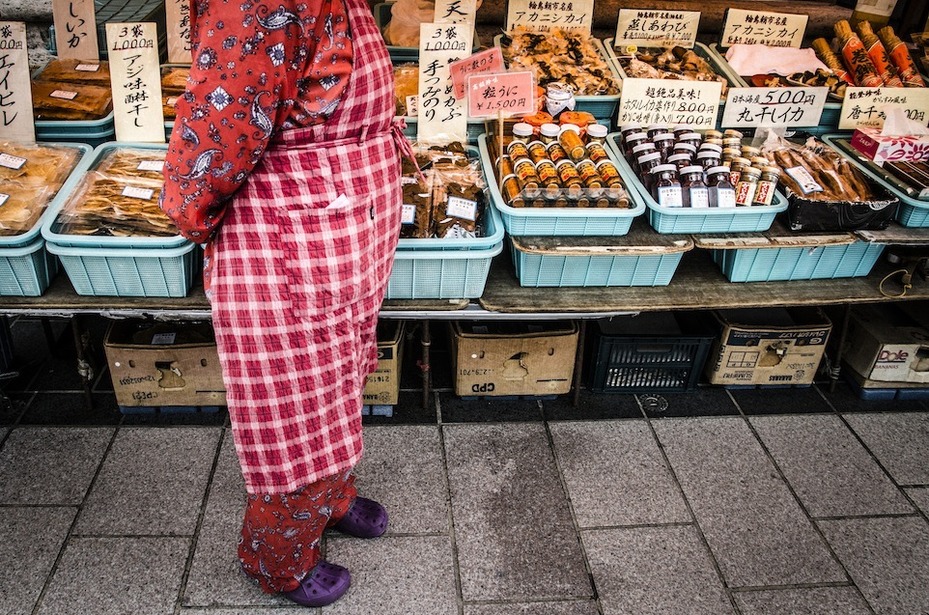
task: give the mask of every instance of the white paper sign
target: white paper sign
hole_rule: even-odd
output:
[[[466,102],[455,97],[448,64],[470,55],[473,24],[447,24],[420,24],[419,94],[417,131],[417,140],[421,143],[433,145],[445,145],[454,141],[467,142],[467,130]]]
[[[667,47],[680,46],[686,48],[694,48],[700,19],[701,12],[645,9],[620,9],[614,43],[615,48],[638,47]]]
[[[95,6],[93,0],[53,0],[52,5],[55,28],[55,39],[58,58],[89,60],[97,59],[100,55],[98,45],[97,31],[95,17]]]
[[[556,28],[568,30],[581,30],[590,34],[592,25],[594,4],[593,0],[574,0],[562,2],[544,0],[509,0],[507,9],[506,30],[511,32],[515,27],[519,27],[538,32],[547,32]]]
[[[4,167],[9,169],[18,170],[27,162],[26,158],[6,153],[0,153],[0,167]]]
[[[800,87],[746,88],[730,88],[727,93],[726,103],[721,123],[722,127],[741,127],[782,126],[805,127],[818,126],[828,94],[828,87]]]
[[[164,164],[164,160],[144,160],[139,162],[137,166],[137,170],[155,172],[159,172],[163,170]]]
[[[124,196],[145,200],[151,200],[154,195],[154,190],[149,188],[145,188],[134,186],[125,186],[121,194]]]
[[[165,143],[164,125],[156,24],[148,22],[144,23],[108,23],[106,27],[114,110],[116,141],[153,142]]]
[[[167,35],[168,63],[190,64],[192,60],[190,36],[190,0],[166,0],[165,5]]]
[[[644,125],[658,123],[675,125],[680,124],[690,125],[697,129],[715,128],[722,86],[719,81],[693,81],[627,78],[623,82],[620,104],[618,123],[637,122]]]
[[[734,44],[762,44],[774,47],[800,47],[804,36],[809,16],[796,14],[766,12],[729,8],[727,11],[720,43],[722,47],[728,47]]]
[[[9,199],[10,195],[5,193],[0,193],[0,206],[4,205],[8,199]]]
[[[925,125],[929,122],[929,88],[869,88],[848,86],[846,90],[845,98],[841,109],[838,129],[849,130],[859,127],[866,127],[881,128],[886,117],[885,108],[891,106],[903,108],[909,119]]]
[[[474,24],[477,7],[476,0],[435,0],[434,23],[467,23]]]
[[[0,133],[6,139],[13,141],[35,141],[35,125],[34,121],[30,71],[29,72],[25,26],[24,22],[0,22]]]
[[[446,215],[468,220],[472,221],[476,220],[477,212],[477,204],[475,201],[449,195],[446,206]]]

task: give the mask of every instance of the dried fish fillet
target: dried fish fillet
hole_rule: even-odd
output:
[[[127,181],[111,178],[96,172],[92,172],[87,175],[60,212],[57,220],[58,232],[62,234],[89,235],[123,237],[170,237],[178,234],[177,228],[157,205],[161,187],[150,182]]]
[[[112,150],[104,156],[95,170],[99,173],[115,179],[133,181],[152,182],[160,185],[163,181],[163,175],[162,171],[166,155],[166,149],[119,148]]]
[[[91,85],[62,82],[35,81],[32,85],[34,112],[36,120],[48,121],[59,120],[89,121],[101,119],[112,110],[112,97],[110,89]]]
[[[56,82],[79,83],[109,88],[111,83],[108,62],[104,61],[94,61],[71,59],[56,59],[49,62],[38,75],[37,80]]]

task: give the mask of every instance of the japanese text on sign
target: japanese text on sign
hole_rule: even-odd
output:
[[[6,139],[17,141],[35,141],[31,84],[29,71],[25,27],[24,22],[0,22],[0,129],[0,133]]]
[[[99,57],[97,33],[95,18],[95,6],[93,0],[53,0],[52,8],[55,27],[55,39],[58,58],[92,60]]]
[[[844,130],[865,127],[879,128],[883,126],[887,107],[901,107],[909,119],[926,126],[929,120],[929,88],[882,88],[848,87],[841,110],[838,128]]]
[[[456,98],[463,98],[466,92],[468,75],[485,73],[500,72],[505,72],[501,49],[497,47],[492,47],[462,60],[449,64],[450,72],[455,91]]]
[[[165,5],[166,15],[168,58],[168,62],[188,64],[192,61],[190,35],[190,0],[167,0]]]
[[[534,74],[530,71],[517,71],[505,73],[471,75],[468,79],[468,112],[470,117],[488,117],[500,114],[507,116],[531,114],[536,111]]]
[[[693,48],[696,38],[701,13],[689,11],[620,9],[614,41],[614,46],[619,48],[631,45],[649,47],[671,47],[676,45],[687,48]]]
[[[773,47],[800,47],[804,36],[808,20],[808,15],[763,12],[731,8],[727,10],[720,46],[726,47],[736,44],[762,44]]]
[[[722,85],[719,81],[707,82],[628,78],[623,81],[618,123],[637,122],[643,124],[685,124],[700,128],[713,128],[716,123]]]
[[[116,135],[117,141],[165,142],[164,123],[157,42],[156,23],[139,23],[107,24],[106,28],[110,65]]]
[[[420,24],[420,56],[417,140],[425,144],[445,144],[455,141],[465,142],[467,138],[467,119],[464,101],[455,98],[449,65],[465,57],[470,49],[473,24]]]
[[[590,33],[593,15],[593,0],[550,1],[546,0],[510,0],[508,4],[506,26],[507,32],[516,27],[520,27],[538,32],[547,32],[556,28],[568,30],[581,30]]]
[[[829,89],[824,87],[755,88],[729,88],[721,125],[725,127],[789,126],[802,127],[818,126]]]
[[[476,11],[476,0],[436,0],[435,5],[433,22],[437,23],[474,23]]]

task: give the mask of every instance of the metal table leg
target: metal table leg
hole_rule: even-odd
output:
[[[77,364],[77,370],[81,378],[84,391],[85,403],[85,407],[90,410],[93,406],[93,399],[91,393],[91,386],[96,373],[90,351],[90,334],[85,325],[83,314],[74,314],[71,323],[75,345]]]
[[[850,320],[851,308],[851,304],[843,304],[843,310],[842,321],[835,359],[835,364],[830,373],[830,380],[829,391],[834,392],[836,388],[841,369],[841,364]]]
[[[587,324],[585,320],[579,321],[579,330],[578,343],[575,360],[573,384],[573,407],[577,407],[579,403],[580,390],[582,377],[583,361],[586,328]]]
[[[419,364],[422,374],[422,382],[423,390],[422,399],[423,409],[428,411],[431,389],[431,377],[430,354],[431,339],[430,328],[430,323],[428,319],[424,319],[421,324],[421,344],[422,356]]]

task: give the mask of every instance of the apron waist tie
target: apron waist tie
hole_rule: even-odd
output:
[[[426,179],[419,166],[416,160],[414,151],[410,143],[402,131],[407,127],[405,121],[402,117],[394,119],[391,125],[391,133],[401,155],[409,159],[414,166],[418,179],[423,185],[427,184]]]

